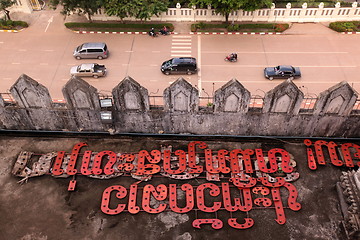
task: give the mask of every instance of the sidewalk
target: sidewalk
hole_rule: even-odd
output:
[[[291,23],[289,29],[281,34],[302,35],[311,35],[338,34],[327,27],[329,23]],[[26,13],[18,12],[11,13],[12,20],[21,20],[27,22],[30,26],[45,12],[51,12],[60,14],[60,9],[53,10],[47,5],[44,10],[40,11],[35,11],[30,14]],[[174,26],[174,32],[181,34],[189,34],[191,31],[191,25],[195,22],[171,22]],[[81,15],[74,14],[69,16],[64,16],[64,22],[88,22],[88,20],[85,16]]]

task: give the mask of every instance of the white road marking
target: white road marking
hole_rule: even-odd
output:
[[[181,50],[177,51],[173,50],[170,52],[175,53],[191,53],[191,51],[184,51],[186,50],[179,51]]]
[[[255,67],[253,68],[264,67],[270,67],[272,66],[264,65],[239,65],[235,64],[231,65],[223,65],[217,64],[219,65],[204,65],[202,66],[209,67],[220,67],[218,66],[225,67],[243,68],[250,68]],[[341,65],[330,65],[318,66],[320,65],[314,66],[307,66],[297,65],[294,67],[307,68],[355,68],[359,66],[353,65],[347,65],[349,66]]]
[[[171,54],[172,57],[189,57],[192,55],[186,54]]]
[[[48,65],[48,63],[40,63],[40,65]]]
[[[159,66],[160,65],[154,64],[150,64],[150,66],[155,67]]]
[[[172,43],[172,45],[191,45],[191,43]]]
[[[44,32],[47,32],[48,28],[53,21],[53,16],[51,16],[51,17],[48,21],[48,23],[46,27]]]
[[[25,49],[19,49],[18,51],[24,52],[28,50]]]
[[[152,51],[152,53],[160,53],[160,51]]]
[[[347,54],[350,52],[246,52],[238,51],[234,50],[234,52],[237,52],[239,54]],[[223,54],[228,52],[212,51],[203,51],[203,53],[211,54],[211,53],[215,54],[219,53]]]
[[[191,45],[190,47],[182,47],[178,46],[174,46],[170,48],[175,49],[191,49]]]
[[[128,50],[124,51],[126,52],[131,53],[134,51]]]
[[[3,44],[5,42],[0,42],[0,44]]]
[[[47,52],[54,52],[54,50],[50,49],[46,50],[43,51]]]
[[[11,63],[14,65],[20,65],[20,63]]]
[[[191,36],[184,36],[180,35],[176,35],[172,37],[175,38],[191,38]]]
[[[201,37],[199,34],[197,39],[198,41],[198,46],[197,61],[197,65],[198,69],[201,69]],[[202,89],[201,72],[202,71],[198,70],[198,85],[199,93],[199,97],[201,97]]]
[[[151,82],[158,82],[158,80],[148,80]]]
[[[191,42],[191,39],[172,39],[173,42],[176,42],[174,41],[179,42]]]

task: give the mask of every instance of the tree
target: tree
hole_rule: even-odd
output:
[[[168,0],[130,0],[132,1],[126,0],[105,0],[105,5],[106,13],[110,16],[116,16],[123,20],[126,17],[134,17],[138,19],[144,20],[148,20],[154,15],[158,16],[162,12],[167,11],[168,7]]]
[[[8,8],[15,4],[16,3],[15,0],[0,0],[0,10],[4,12],[6,16],[7,19],[10,20],[11,20],[10,15],[10,11],[6,9]]]
[[[272,0],[241,0],[240,3],[241,1],[240,9],[244,10],[245,11],[254,11],[261,8],[265,6],[268,7],[270,7],[272,3]]]
[[[89,21],[92,21],[91,16],[93,16],[102,6],[104,2],[103,0],[50,0],[50,4],[55,10],[59,4],[63,7],[63,10],[60,12],[64,15],[69,15],[72,13],[84,14],[88,16]]]
[[[192,6],[197,5],[202,8],[207,6],[210,5],[214,8],[216,13],[219,13],[225,17],[227,24],[229,15],[232,11],[236,11],[240,9],[242,9],[246,11],[253,11],[260,8],[264,6],[269,6],[273,2],[270,0],[190,0],[190,5]]]

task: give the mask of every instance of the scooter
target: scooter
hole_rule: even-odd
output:
[[[152,30],[148,32],[149,36],[153,37],[157,37],[158,36],[156,32]]]
[[[227,58],[223,59],[226,61],[233,62],[237,62],[237,57],[231,56],[233,55],[229,55],[225,57]]]

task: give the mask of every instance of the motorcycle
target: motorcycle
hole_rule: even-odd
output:
[[[158,36],[156,32],[152,29],[152,31],[151,29],[148,33],[149,36],[153,37],[157,37]]]
[[[226,61],[233,62],[237,62],[237,54],[231,54],[227,56],[226,56],[224,60]]]

